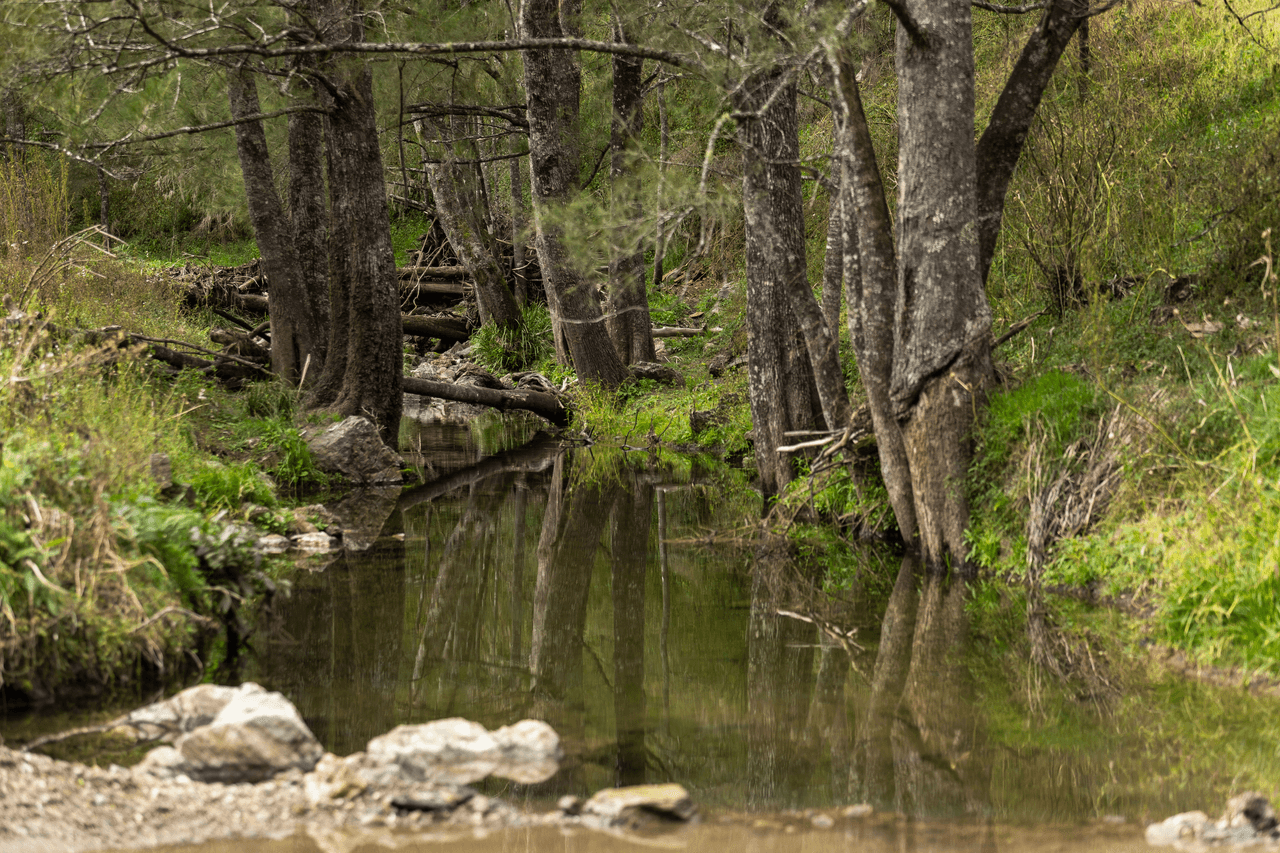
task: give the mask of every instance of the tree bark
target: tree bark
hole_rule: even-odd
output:
[[[309,377],[318,377],[323,369],[329,341],[329,319],[330,305],[327,252],[329,211],[326,200],[324,129],[324,116],[318,113],[298,112],[290,115],[288,124],[289,166],[289,207],[292,239],[298,264],[296,274],[303,308],[313,327],[313,356],[310,365],[303,364]],[[318,105],[317,92],[313,84],[295,98],[296,102]]]
[[[579,178],[579,119],[580,73],[572,55],[562,50],[523,51],[528,105],[532,194],[537,246],[542,275],[554,321],[580,379],[614,389],[630,375],[610,339],[590,285],[573,264],[562,227],[552,221],[551,212],[566,205],[577,190]],[[557,38],[566,35],[561,26],[561,11],[572,20],[573,8],[561,9],[555,0],[527,0],[521,5],[520,33],[523,38]]]
[[[330,211],[329,276],[331,303],[331,336],[325,370],[307,403],[331,409],[343,416],[366,413],[378,426],[384,441],[396,447],[402,403],[402,332],[397,281],[369,68],[361,61],[343,57],[325,68],[328,85],[323,98],[327,109],[326,140],[330,146]],[[357,37],[359,25],[352,22],[352,37]]]
[[[241,121],[235,125],[237,147],[251,219],[269,285],[269,312],[272,324],[272,370],[287,381],[296,385],[308,356],[316,370],[323,366],[325,330],[312,308],[310,296],[302,278],[300,261],[286,215],[275,188],[274,176],[264,129],[261,120]],[[243,66],[229,73],[228,96],[232,118],[239,120],[261,112],[254,73]]]
[[[568,413],[558,399],[549,394],[527,390],[501,390],[405,377],[402,380],[404,392],[493,407],[501,410],[520,409],[531,411],[559,426],[566,426],[568,422]]]
[[[629,232],[642,213],[634,162],[636,142],[643,125],[643,59],[614,55],[612,59],[613,80],[610,170],[612,201],[615,220],[624,217],[629,221],[617,228],[622,233]],[[611,256],[609,267],[608,306],[609,312],[607,327],[614,345],[625,364],[655,360],[655,351],[646,289],[643,251],[631,249],[631,241],[624,239]],[[614,20],[614,40],[624,44],[630,41],[620,20]]]
[[[843,201],[843,256],[850,334],[873,421],[882,475],[903,541],[911,544],[917,532],[911,474],[902,432],[890,399],[890,385],[894,355],[894,312],[897,284],[897,260],[893,241],[891,216],[847,44],[827,49],[840,110],[841,135],[840,152]]]
[[[785,444],[785,432],[815,428],[823,413],[813,391],[813,372],[805,339],[792,308],[801,301],[792,295],[808,289],[798,155],[798,124],[795,86],[782,81],[780,71],[763,72],[743,88],[741,111],[762,113],[741,123],[739,131],[744,155],[743,201],[746,224],[746,253],[749,392],[761,489],[767,499],[777,494],[795,475],[791,459],[776,450]],[[779,84],[787,88],[766,107],[766,103]]]
[[[964,483],[971,454],[969,435],[991,373],[990,352],[991,316],[980,271],[978,237],[971,9],[968,0],[916,0],[904,8],[913,25],[898,27],[897,64],[899,79],[899,120],[898,289],[890,401],[904,419],[903,434],[910,471],[923,560],[930,570],[966,566],[967,547],[962,536],[969,522]]]
[[[471,276],[482,323],[492,323],[501,328],[512,329],[520,323],[520,311],[500,265],[496,243],[486,224],[487,200],[480,185],[477,162],[480,158],[474,139],[449,139],[458,135],[446,120],[423,120],[423,124],[430,124],[438,137],[438,162],[425,164],[438,218],[458,258]]]

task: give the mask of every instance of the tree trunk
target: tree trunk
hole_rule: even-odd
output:
[[[399,309],[399,293],[392,246],[382,163],[374,111],[371,73],[365,63],[343,58],[324,70],[331,89],[324,92],[327,111],[326,139],[330,147],[330,228],[329,277],[331,301],[331,336],[326,368],[308,402],[312,406],[329,408],[341,415],[367,414],[378,426],[384,441],[394,447],[397,443],[402,401],[402,332]]]
[[[522,157],[517,156],[510,159],[511,212],[512,269],[515,301],[522,310],[528,302],[528,278],[525,266],[525,251],[526,243],[524,213],[524,197],[520,163]],[[519,153],[519,140],[512,142],[513,153]]]
[[[977,147],[977,181],[979,228],[979,269],[984,283],[990,268],[1002,222],[1005,196],[1040,101],[1064,50],[1084,19],[1078,16],[1088,8],[1082,0],[1055,0],[1044,12],[1039,24],[1031,34],[1010,74]]]
[[[617,226],[620,233],[629,233],[642,213],[638,183],[634,177],[636,142],[643,125],[643,59],[614,55],[612,59],[613,81],[610,172],[612,200],[615,220],[625,216],[627,223]],[[643,251],[631,248],[632,241],[624,238],[611,256],[609,268],[608,304],[609,312],[607,327],[614,345],[625,364],[656,360],[645,281]],[[619,19],[614,24],[616,42],[630,42]]]
[[[840,151],[843,204],[843,258],[850,333],[872,417],[882,474],[903,541],[911,544],[917,532],[911,474],[901,429],[889,396],[894,352],[894,310],[897,281],[897,262],[887,201],[847,44],[828,50],[841,117]]]
[[[536,50],[523,52],[528,109],[533,209],[541,270],[553,318],[580,378],[613,389],[630,376],[608,336],[604,319],[588,281],[575,268],[567,246],[563,227],[554,223],[549,213],[566,205],[577,191],[579,176],[579,119],[580,73],[570,52],[555,50]],[[561,9],[555,0],[527,0],[521,5],[520,34],[522,38],[560,38],[565,34],[561,27],[561,12],[572,18],[572,8]]]
[[[509,329],[516,327],[520,321],[520,311],[500,265],[496,243],[486,224],[487,200],[480,184],[478,170],[473,161],[479,160],[479,153],[473,139],[451,141],[448,137],[457,135],[446,120],[429,121],[442,144],[436,146],[441,160],[426,165],[431,191],[436,204],[437,217],[462,265],[466,267],[473,281],[481,322]]]
[[[898,28],[899,120],[898,288],[891,399],[900,416],[905,416],[903,435],[910,469],[923,561],[932,570],[966,565],[967,547],[962,536],[969,520],[964,484],[971,453],[968,437],[990,375],[991,317],[980,272],[977,221],[971,9],[968,0],[918,0],[906,8],[915,25]]]
[[[300,112],[290,115],[288,124],[289,154],[289,205],[292,230],[291,234],[297,260],[296,274],[305,312],[317,330],[311,363],[301,365],[312,380],[322,373],[328,348],[330,303],[327,250],[329,213],[325,198],[324,116],[318,113]],[[318,105],[317,93],[313,85],[294,100],[300,103]]]
[[[271,319],[272,371],[295,385],[308,358],[317,369],[323,364],[324,329],[310,306],[309,294],[302,280],[298,254],[284,209],[276,192],[272,165],[261,120],[241,121],[246,117],[261,113],[254,74],[244,66],[231,72],[228,79],[228,96],[232,117],[240,121],[235,126],[237,147],[251,219],[268,281],[269,311]]]
[[[779,71],[761,74],[743,88],[742,112],[765,111],[740,125],[744,162],[743,202],[746,225],[746,259],[749,390],[758,470],[765,499],[775,496],[795,475],[791,460],[776,450],[786,444],[786,431],[814,429],[823,414],[812,390],[813,373],[804,337],[795,318],[793,292],[808,290],[798,154],[798,124],[794,84],[765,108],[767,100],[782,80]]]

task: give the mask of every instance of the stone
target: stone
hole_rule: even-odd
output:
[[[366,752],[373,764],[395,765],[407,778],[420,781],[462,785],[481,780],[492,774],[502,762],[501,749],[490,733],[482,725],[460,718],[448,718],[421,724],[399,726],[387,733],[369,741]]]
[[[649,379],[661,384],[676,387],[686,387],[686,381],[683,375],[674,368],[653,362],[636,362],[630,366],[629,370],[636,379]]]
[[[850,819],[861,819],[871,816],[875,809],[869,804],[853,804],[844,808],[841,813],[843,817]]]
[[[472,800],[476,795],[475,790],[467,787],[445,786],[428,788],[419,788],[406,793],[392,796],[389,803],[397,809],[407,811],[452,811]]]
[[[268,693],[256,684],[246,683],[208,724],[194,729],[176,739],[172,748],[180,755],[180,763],[164,748],[152,751],[139,766],[143,771],[166,776],[184,774],[198,781],[230,783],[258,782],[290,769],[310,771],[325,752],[291,703],[279,693]]]
[[[292,537],[291,541],[294,548],[303,553],[314,554],[328,553],[336,549],[336,540],[325,532],[314,532],[312,533],[305,533]]]
[[[481,725],[461,718],[449,718],[422,724],[400,726],[368,743],[362,777],[372,784],[382,783],[387,768],[395,768],[402,779],[464,786],[494,774],[524,784],[544,781],[557,771],[562,755],[558,735],[543,721],[525,720],[491,733]]]
[[[171,743],[183,734],[211,723],[232,700],[241,695],[265,692],[259,685],[248,682],[237,687],[203,684],[186,689],[166,700],[137,709],[116,721],[117,727],[132,730],[139,740],[158,740]]]
[[[375,425],[363,416],[351,416],[307,440],[316,465],[326,472],[341,474],[357,485],[388,485],[401,483],[403,460],[396,452],[384,444]]]
[[[526,719],[515,724],[497,729],[492,735],[502,753],[502,762],[493,773],[521,784],[533,784],[545,781],[556,773],[563,755],[558,735],[551,726],[540,720]]]
[[[256,543],[255,547],[258,552],[264,554],[282,554],[288,551],[292,547],[292,543],[288,537],[278,534],[269,534],[259,538]]]
[[[1174,815],[1159,823],[1148,826],[1145,833],[1148,844],[1155,846],[1169,846],[1182,842],[1191,841],[1199,837],[1209,822],[1208,816],[1202,810]]]
[[[696,816],[697,810],[688,793],[681,785],[671,783],[667,784],[642,785],[600,790],[583,805],[583,814],[601,818],[611,825],[628,822],[632,816],[638,812],[648,813],[674,820],[687,821]]]

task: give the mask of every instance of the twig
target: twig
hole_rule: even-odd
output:
[[[1035,320],[1044,315],[1049,313],[1050,309],[1045,308],[1015,323],[998,338],[993,342],[992,349],[996,349],[1010,340],[1019,333],[1025,329]]]

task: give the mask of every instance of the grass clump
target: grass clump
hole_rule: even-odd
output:
[[[507,373],[530,369],[553,356],[552,323],[549,311],[545,305],[530,303],[523,308],[518,326],[511,329],[502,329],[491,323],[485,324],[471,336],[472,355],[480,364],[497,373]]]

